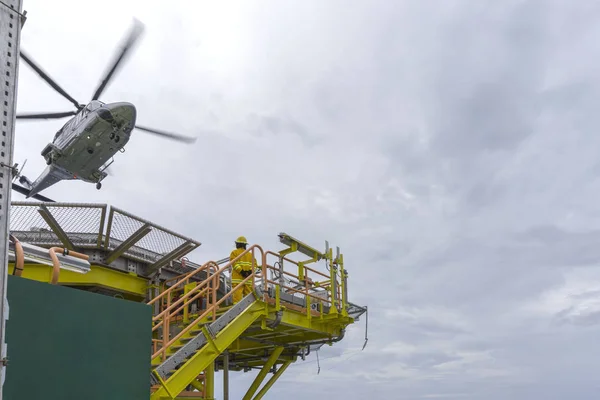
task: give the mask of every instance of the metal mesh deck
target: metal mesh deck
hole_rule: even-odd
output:
[[[10,232],[21,241],[46,247],[55,246],[63,246],[64,242],[60,237],[65,235],[75,247],[113,251],[128,241],[134,241],[121,255],[125,257],[148,264],[158,263],[170,254],[180,257],[201,245],[201,243],[119,209],[105,204],[71,203],[14,202],[11,207],[10,222]],[[198,266],[186,261],[186,267],[179,266],[180,272],[188,271]],[[132,237],[143,228],[148,228],[148,233],[136,240]]]

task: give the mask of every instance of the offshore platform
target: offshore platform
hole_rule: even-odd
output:
[[[147,350],[150,399],[214,399],[214,370],[223,370],[226,388],[229,371],[259,371],[243,399],[260,399],[290,364],[325,345],[341,341],[347,328],[367,309],[351,303],[348,298],[348,277],[342,254],[326,245],[325,251],[320,251],[284,233],[279,233],[279,240],[285,247],[276,252],[253,244],[231,261],[229,257],[196,265],[184,256],[199,246],[198,242],[119,209],[105,205],[34,202],[13,202],[11,207],[10,240],[10,275],[94,293],[129,302],[141,302],[152,309],[152,324],[148,326],[152,344]],[[257,263],[252,272],[239,286],[232,287],[231,266],[248,253],[252,253]],[[251,286],[252,292],[233,305],[232,294],[244,284]],[[303,261],[292,260],[294,254],[302,254]],[[269,372],[274,374],[258,391]],[[325,266],[323,271],[313,266],[319,262]]]
[[[0,59],[4,81],[2,136],[0,152],[0,289],[1,399],[43,398],[48,399],[215,399],[215,371],[223,372],[223,399],[229,399],[229,373],[235,371],[257,373],[242,399],[261,399],[290,365],[326,345],[331,345],[343,339],[346,331],[368,308],[350,302],[348,276],[340,250],[326,243],[322,251],[283,232],[277,236],[283,248],[271,250],[254,243],[232,260],[226,254],[222,259],[195,264],[186,257],[202,244],[126,211],[103,204],[83,204],[30,201],[11,201],[11,183],[15,170],[12,160],[20,30],[25,18],[21,0],[4,0],[0,6]],[[249,253],[254,257],[252,272],[237,286],[232,283],[232,266]],[[252,290],[235,303],[232,294],[246,286]]]

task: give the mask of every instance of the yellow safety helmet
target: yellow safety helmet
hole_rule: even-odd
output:
[[[236,243],[244,244],[248,244],[247,239],[246,240],[245,236],[241,236],[237,238],[235,242]]]

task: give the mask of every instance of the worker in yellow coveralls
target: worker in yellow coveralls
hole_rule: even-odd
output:
[[[253,256],[252,252],[248,252],[236,261],[232,266],[232,287],[235,288],[247,277],[252,274]],[[230,261],[232,261],[247,249],[248,242],[244,236],[240,236],[235,240],[236,248],[230,253]],[[233,293],[233,302],[234,304],[238,302],[247,295],[252,292],[252,288],[253,282],[251,278],[243,285],[245,286]],[[259,266],[254,257],[254,264],[257,268]]]

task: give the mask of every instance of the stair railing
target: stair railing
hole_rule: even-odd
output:
[[[207,309],[170,340],[167,340],[170,335],[168,327],[168,322],[170,318],[170,295],[167,299],[167,309],[160,315],[163,321],[163,344],[161,348],[154,352],[152,359],[162,354],[162,359],[166,360],[166,353],[167,349],[207,317],[212,314],[212,321],[216,320],[216,313],[218,308],[223,302],[231,297],[236,290],[241,290],[243,286],[251,282],[252,290],[255,291],[255,278],[262,278],[266,269],[264,263],[265,259],[265,253],[259,245],[252,245],[239,255],[212,274],[204,281],[200,282],[195,288],[186,294],[196,293],[205,287],[209,292],[209,296],[210,300],[207,304]],[[224,295],[221,299],[217,301],[217,290],[220,280],[220,276],[226,271],[230,270],[234,264],[246,254],[251,252],[255,260],[255,250],[260,251],[261,255],[260,259],[264,261],[262,268],[258,274],[253,264],[252,273],[241,282]],[[192,300],[187,297],[178,300],[184,300],[182,307],[189,305]],[[203,265],[210,264],[210,262]]]
[[[153,332],[163,325],[165,320],[170,318],[170,316],[174,315],[178,315],[181,311],[191,303],[199,299],[201,296],[206,295],[208,296],[211,288],[207,287],[202,288],[203,285],[198,285],[176,301],[170,305],[170,298],[168,298],[167,307],[157,315],[153,317],[153,322],[159,321],[153,326],[152,330]],[[180,306],[173,310],[178,304]],[[168,313],[169,317],[165,318]]]
[[[320,304],[319,315],[323,315],[322,303],[327,303],[332,307],[336,307],[336,299],[340,299],[341,294],[339,282],[336,275],[333,275],[333,285],[332,282],[332,274],[326,274],[287,257],[272,251],[265,252],[265,259],[264,266],[265,270],[264,277],[265,285],[270,284],[275,286],[275,290],[281,294],[282,292],[304,294],[306,301],[306,311],[308,316],[311,317],[311,308],[310,303],[313,301]],[[283,268],[284,262],[294,265],[296,271],[302,270],[302,278],[298,275],[287,271]],[[315,288],[323,289],[327,291],[327,298],[315,295]],[[296,288],[285,283],[285,276],[298,282]],[[272,265],[268,263],[267,256],[272,256],[278,259]],[[266,271],[270,271],[274,279],[268,279]],[[267,290],[264,297],[268,297]],[[274,265],[279,263],[279,268]],[[274,299],[278,302],[278,296]]]
[[[190,279],[196,275],[210,268],[216,266],[218,270],[218,266],[213,261],[209,261],[198,268],[190,272],[171,279],[171,280],[180,279],[180,280],[167,289],[163,291],[157,296],[149,301],[147,304],[152,305],[158,301],[162,299],[167,295],[169,295],[174,292],[178,288],[183,289],[183,286],[187,285]]]
[[[213,273],[219,268],[218,266],[220,261],[209,261],[209,262],[187,273],[181,274],[174,277],[168,279],[163,282],[165,289],[171,282],[176,281],[175,285],[181,283],[181,280],[185,281],[184,285],[188,284],[191,278],[199,272],[204,270],[203,268],[205,265],[210,263],[214,270]]]

